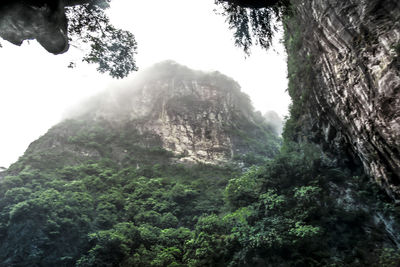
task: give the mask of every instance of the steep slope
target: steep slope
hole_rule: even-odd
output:
[[[365,172],[373,178],[394,198],[400,198],[400,76],[400,6],[397,0],[371,1],[340,1],[334,0],[324,1],[320,0],[304,1],[292,1],[295,11],[286,22],[286,46],[288,51],[289,85],[289,92],[293,100],[292,118],[287,127],[288,132],[287,136],[298,140],[305,136],[322,145],[340,161],[347,161],[346,165],[359,159]]]
[[[254,112],[248,96],[241,92],[238,83],[219,73],[205,73],[191,70],[170,60],[156,65],[144,72],[131,84],[123,88],[108,91],[84,103],[72,111],[67,119],[54,127],[45,135],[31,144],[23,157],[15,164],[10,167],[9,172],[21,171],[27,163],[34,168],[43,169],[81,163],[90,160],[108,159],[122,166],[134,165],[138,167],[150,164],[182,163],[189,164],[197,163],[224,164],[236,160],[243,162],[270,158],[279,151],[279,139],[260,114]]]

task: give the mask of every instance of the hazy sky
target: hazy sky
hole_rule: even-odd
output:
[[[287,87],[285,56],[282,46],[277,41],[273,50],[266,52],[254,48],[251,57],[245,58],[244,53],[233,45],[232,35],[222,17],[214,13],[214,0],[158,0],[144,1],[114,0],[109,11],[112,23],[116,26],[133,32],[139,45],[137,60],[139,68],[145,68],[162,60],[171,59],[195,69],[208,70],[217,70],[237,80],[241,85],[243,91],[250,95],[256,109],[262,111],[274,110],[282,116],[287,115],[287,108],[290,101],[285,91]],[[102,75],[96,72],[94,66],[80,64],[74,69],[67,69],[67,64],[81,52],[73,48],[65,54],[56,56],[49,54],[34,41],[26,42],[19,48],[1,40],[3,46],[0,50],[0,166],[7,167],[21,156],[29,144],[43,134],[61,119],[64,111],[85,98],[121,82],[113,80],[106,75]],[[134,72],[129,78],[135,77]]]

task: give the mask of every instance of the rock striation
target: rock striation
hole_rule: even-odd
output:
[[[313,0],[311,1],[294,1],[295,12],[287,21],[286,46],[288,50],[289,77],[293,86],[289,89],[295,108],[304,110],[301,115],[299,111],[293,111],[303,133],[311,132],[311,139],[320,143],[329,151],[337,155],[347,155],[351,158],[359,158],[365,172],[375,179],[393,198],[400,199],[400,2],[395,0],[371,1],[352,0],[348,1],[330,0]],[[304,72],[308,75],[298,75]]]

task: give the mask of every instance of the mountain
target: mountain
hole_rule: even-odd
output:
[[[240,91],[240,86],[232,79],[217,72],[209,73],[195,71],[171,61],[167,61],[158,64],[140,74],[135,81],[123,88],[107,91],[89,100],[71,111],[65,120],[52,128],[43,136],[31,144],[19,161],[10,167],[9,172],[20,171],[27,165],[40,170],[85,162],[89,160],[98,160],[106,158],[122,166],[132,165],[139,166],[158,163],[179,163],[192,164],[196,163],[217,164],[266,158],[272,158],[279,150],[279,139],[272,129],[258,113],[254,112],[249,97]]]
[[[216,214],[224,210],[224,190],[230,178],[238,176],[255,164],[261,164],[271,159],[279,152],[281,141],[259,112],[255,112],[248,97],[234,80],[220,73],[195,71],[171,61],[166,61],[158,64],[139,74],[137,78],[126,86],[106,91],[90,99],[69,111],[66,118],[29,146],[23,156],[0,175],[0,266],[109,266],[108,260],[97,258],[106,255],[117,265],[124,261],[114,249],[111,243],[107,253],[101,249],[93,253],[100,254],[90,261],[90,249],[95,238],[92,234],[105,234],[112,239],[105,231],[113,231],[114,227],[127,230],[127,242],[139,242],[131,247],[140,254],[135,258],[136,263],[125,263],[121,266],[147,266],[160,251],[152,248],[149,258],[139,251],[143,246],[159,244],[161,238],[166,242],[177,242],[176,246],[164,244],[169,248],[183,250],[184,243],[190,239],[195,225],[202,216]],[[182,256],[178,252],[176,261],[183,262]]]

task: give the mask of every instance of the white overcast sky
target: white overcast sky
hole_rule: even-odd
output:
[[[214,13],[214,0],[149,0],[145,1],[113,0],[108,11],[112,22],[115,26],[131,31],[135,36],[139,46],[137,60],[139,68],[145,68],[163,60],[172,59],[191,68],[209,71],[217,70],[233,78],[241,84],[243,91],[249,94],[256,109],[264,113],[269,110],[274,110],[282,116],[286,116],[290,99],[285,91],[287,87],[285,53],[278,40],[273,49],[268,52],[255,48],[249,58],[245,58],[244,53],[233,45],[232,35],[222,17]],[[21,156],[29,144],[47,131],[52,126],[60,121],[65,110],[88,97],[121,82],[113,80],[106,75],[102,75],[96,72],[94,66],[80,64],[74,69],[68,69],[67,64],[81,52],[73,48],[66,54],[55,56],[48,53],[34,41],[26,42],[19,48],[1,40],[3,46],[0,50],[0,165],[7,167]],[[130,78],[135,76],[134,72]]]

